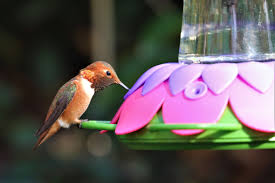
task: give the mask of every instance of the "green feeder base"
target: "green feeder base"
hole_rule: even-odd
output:
[[[142,150],[186,150],[197,149],[220,150],[252,149],[275,149],[275,133],[262,133],[247,128],[238,121],[232,112],[230,108],[227,108],[224,113],[220,121],[216,124],[163,124],[162,113],[158,113],[148,125],[141,130],[125,135],[117,135],[118,139],[125,144],[131,149]],[[82,128],[106,130],[115,130],[116,124],[108,124],[105,122],[90,121],[82,123]],[[183,136],[177,135],[171,132],[172,129],[204,129],[204,132],[200,134],[188,136]]]

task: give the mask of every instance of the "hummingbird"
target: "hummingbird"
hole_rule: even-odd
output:
[[[78,75],[77,75],[62,86],[58,91],[51,104],[45,119],[41,126],[37,131],[35,135],[39,137],[36,143],[33,148],[34,150],[38,147],[49,138],[59,131],[61,127],[64,128],[69,128],[73,124],[82,124],[80,123],[86,120],[79,119],[85,111],[86,111],[95,92],[101,90],[110,85],[114,84],[118,84],[128,90],[127,86],[126,86],[121,82],[112,66],[106,62],[102,61],[96,61],[80,71]]]

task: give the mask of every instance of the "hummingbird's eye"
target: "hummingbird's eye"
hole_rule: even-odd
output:
[[[108,71],[106,71],[106,75],[109,76],[112,74]]]

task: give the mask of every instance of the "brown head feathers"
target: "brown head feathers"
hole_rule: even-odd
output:
[[[121,82],[112,66],[106,62],[102,61],[96,61],[80,71],[80,75],[84,78],[91,82],[91,87],[95,89],[95,91],[97,91],[103,89],[108,86],[112,84],[119,84],[125,88],[128,89],[125,85]]]

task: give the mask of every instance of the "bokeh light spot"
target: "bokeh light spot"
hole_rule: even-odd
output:
[[[94,156],[98,157],[102,157],[107,155],[111,152],[112,146],[112,141],[110,137],[106,134],[100,134],[97,132],[95,132],[88,136],[87,143],[87,148],[89,153]]]

